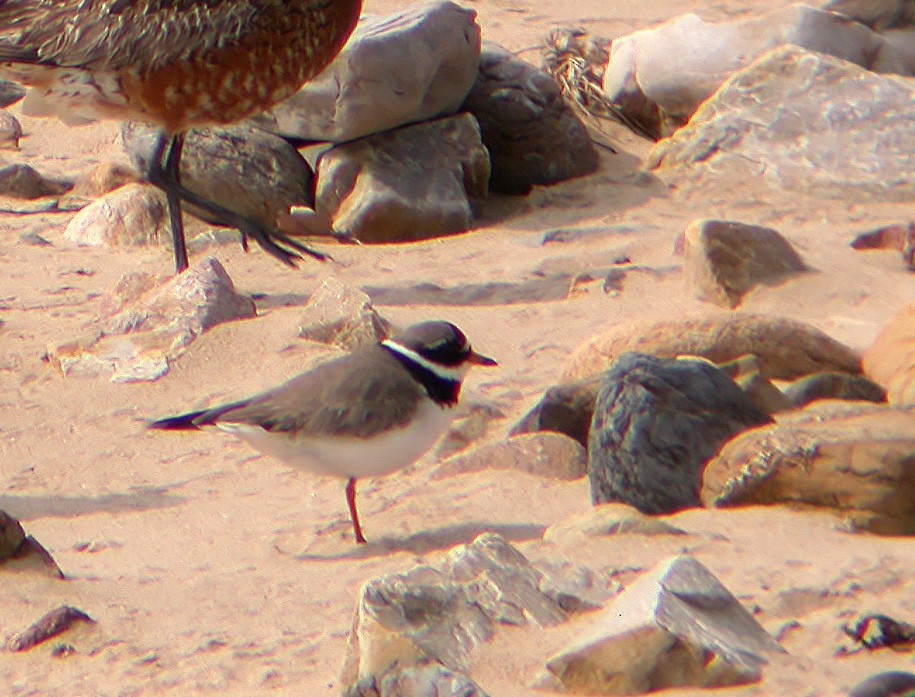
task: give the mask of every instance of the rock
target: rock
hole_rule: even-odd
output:
[[[878,406],[866,407],[856,403],[833,404],[821,402],[803,411],[783,415],[778,423],[744,433],[726,444],[706,466],[701,496],[703,503],[710,507],[785,504],[835,510],[855,528],[882,534],[915,534],[915,500],[911,495],[911,483],[915,477],[915,409],[893,408]]]
[[[488,697],[486,693],[471,679],[463,674],[449,669],[436,662],[429,661],[406,669],[392,668],[380,677],[372,676],[344,692],[344,697]]]
[[[479,127],[472,116],[464,114],[414,126],[334,147],[323,155],[318,166],[316,213],[332,220],[334,229],[362,242],[379,243],[411,241],[458,233],[471,228],[473,218],[470,197],[486,196],[489,173],[489,159],[480,139]]]
[[[840,15],[795,3],[768,13],[717,24],[706,22],[693,13],[681,15],[653,28],[638,31],[612,41],[608,66],[604,73],[603,88],[610,101],[620,106],[627,116],[649,126],[656,137],[668,136],[690,119],[699,106],[736,72],[743,69],[771,49],[791,45],[853,63],[865,69],[903,73],[906,66],[892,46],[877,33]]]
[[[436,461],[444,460],[466,449],[486,436],[490,430],[493,421],[502,419],[506,416],[492,403],[463,400],[458,407],[458,412],[447,431],[434,447],[433,456]]]
[[[61,194],[69,187],[65,183],[53,181],[45,178],[31,166],[26,164],[9,164],[0,166],[0,195],[8,196],[21,199],[35,199],[45,196]]]
[[[18,239],[20,243],[31,246],[53,246],[49,240],[34,232],[30,232],[21,234]]]
[[[337,345],[350,350],[380,341],[391,333],[391,324],[383,319],[374,308],[368,295],[356,288],[345,284],[335,277],[327,277],[309,300],[299,321],[299,336],[308,340]]]
[[[915,625],[896,620],[886,615],[874,614],[868,614],[860,617],[843,627],[843,632],[863,648],[871,650],[882,648],[893,648],[905,650],[915,647]]]
[[[915,198],[915,131],[908,122],[915,93],[915,83],[902,78],[878,75],[843,60],[785,45],[766,54],[727,81],[691,118],[689,124],[655,146],[645,164],[670,184],[709,182],[718,187],[724,182],[760,179],[770,186],[786,192],[841,199],[846,202],[905,201]]]
[[[11,638],[8,643],[9,650],[16,652],[27,651],[65,632],[78,623],[85,623],[94,624],[94,620],[82,611],[70,606],[62,606],[46,614],[25,631]]]
[[[552,479],[569,480],[581,478],[587,474],[587,459],[584,447],[569,437],[556,433],[536,433],[516,436],[504,442],[486,443],[445,460],[435,470],[433,478],[438,479],[475,471],[504,470],[520,471]]]
[[[557,542],[570,537],[581,536],[598,537],[622,535],[641,535],[645,536],[666,535],[686,535],[684,531],[659,519],[642,513],[632,506],[616,503],[597,505],[585,513],[551,526],[544,532],[544,541]]]
[[[736,307],[748,291],[760,284],[772,285],[792,275],[805,271],[806,266],[788,241],[773,229],[736,222],[715,220],[696,220],[687,227],[685,235],[685,258],[684,271],[687,287],[691,288],[699,299],[730,308]]]
[[[22,131],[20,123],[13,115],[6,111],[0,109],[0,149],[18,149],[19,145],[19,141],[22,136]]]
[[[20,100],[25,96],[26,90],[16,83],[6,80],[0,79],[0,108],[5,108],[15,103]]]
[[[915,689],[915,675],[898,671],[892,671],[877,674],[869,677],[857,685],[849,692],[848,697],[905,697]]]
[[[272,229],[277,226],[278,217],[286,214],[291,206],[313,206],[314,175],[310,166],[292,145],[284,139],[247,124],[191,131],[187,134],[181,160],[180,173],[182,185],[213,202]],[[122,130],[124,146],[138,171],[145,172],[157,137],[157,130],[137,124],[126,124]],[[221,222],[194,206],[186,205],[187,211],[213,224]]]
[[[865,351],[862,360],[864,371],[868,377],[886,389],[888,402],[898,405],[915,403],[915,304],[908,304],[898,311],[878,334],[872,346]]]
[[[782,650],[739,602],[702,564],[688,556],[681,556],[665,562],[642,576],[602,611],[589,632],[573,645],[547,660],[548,676],[541,686],[576,694],[615,695],[640,694],[671,687],[720,687],[758,682],[769,657]]]
[[[800,408],[813,401],[825,399],[837,399],[855,401],[866,401],[881,403],[886,401],[886,393],[882,387],[862,376],[856,376],[845,373],[827,372],[822,372],[800,378],[786,387],[784,393],[793,408]]]
[[[151,185],[138,183],[124,186],[105,195],[88,205],[71,218],[64,231],[64,239],[85,246],[128,246],[171,245],[171,234],[168,218],[165,194]]]
[[[514,436],[524,433],[543,431],[551,431],[564,434],[586,447],[596,398],[603,380],[602,375],[582,380],[552,386],[544,394],[540,401],[512,428],[510,435]]]
[[[390,574],[367,582],[361,589],[341,680],[344,688],[375,683],[393,667],[403,670],[432,661],[454,671],[465,671],[469,656],[475,648],[492,638],[499,624],[548,626],[564,622],[569,612],[594,607],[570,593],[558,589],[519,552],[497,535],[483,534],[469,544],[452,549],[438,566],[420,566],[404,573]]]
[[[907,224],[902,223],[886,226],[864,233],[857,235],[850,245],[854,249],[859,250],[882,249],[893,249],[902,253],[911,240],[915,238],[915,221]]]
[[[346,45],[327,69],[266,116],[257,120],[261,126],[281,136],[308,141],[347,141],[396,128],[404,124],[422,122],[457,112],[476,78],[480,48],[480,30],[474,10],[449,2],[436,2],[423,5],[415,5],[388,17],[363,16]]]
[[[770,422],[768,415],[757,408],[734,382],[706,361],[659,359],[648,355],[631,353],[621,356],[607,372],[596,401],[588,445],[588,471],[592,503],[624,502],[647,514],[669,513],[700,505],[699,493],[704,465],[726,441],[747,428]]]
[[[211,327],[230,320],[253,317],[255,313],[254,303],[249,297],[236,293],[232,281],[216,258],[206,258],[195,263],[186,271],[99,321],[86,335],[73,341],[50,346],[48,351],[49,363],[64,375],[109,375],[112,382],[132,382],[158,379],[168,371],[170,362],[176,360],[197,337]]]
[[[732,378],[752,403],[761,411],[767,414],[772,414],[791,409],[793,405],[786,395],[768,379],[763,376],[758,371]]]
[[[903,26],[915,22],[915,5],[909,0],[828,0],[820,6],[822,10],[840,13],[875,30],[880,31],[890,28]]]
[[[4,511],[0,510],[0,562],[6,561],[15,555],[19,550],[25,539],[25,533],[19,521],[15,519]]]
[[[123,163],[107,160],[100,163],[78,177],[75,182],[71,194],[90,199],[100,197],[125,185],[138,182],[140,178],[136,171],[131,167]]]
[[[464,109],[474,115],[479,123],[483,142],[489,152],[492,165],[491,189],[509,194],[525,194],[534,185],[551,184],[593,172],[599,167],[599,157],[585,126],[567,105],[557,82],[548,74],[517,58],[500,46],[484,46],[476,80],[464,104]]]
[[[909,26],[905,28],[888,30],[882,34],[884,39],[895,51],[904,68],[904,73],[910,75],[915,75],[915,26]],[[910,1],[909,6],[912,6]]]
[[[723,316],[667,320],[650,323],[623,324],[588,340],[574,351],[563,372],[563,380],[571,381],[593,376],[607,369],[619,355],[630,351],[648,354],[663,358],[674,358],[681,355],[701,356],[719,364],[747,354],[754,354],[759,361],[761,374],[766,378],[788,380],[812,373],[832,370],[854,374],[861,373],[860,358],[855,352],[809,325],[789,319],[752,314],[737,313]]]

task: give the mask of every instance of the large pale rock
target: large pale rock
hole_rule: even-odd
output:
[[[442,478],[469,472],[495,470],[509,470],[520,471],[552,479],[571,480],[583,477],[587,472],[587,459],[584,447],[573,439],[558,433],[534,433],[512,437],[505,442],[487,443],[447,459],[436,468],[433,478]]]
[[[563,379],[571,381],[593,376],[607,369],[617,357],[630,350],[665,358],[672,358],[682,355],[700,356],[717,363],[724,363],[747,354],[755,355],[759,360],[761,374],[767,378],[791,379],[812,373],[830,370],[860,374],[860,359],[856,353],[813,327],[790,319],[738,313],[730,315],[620,325],[587,341],[574,351],[563,372]]]
[[[730,441],[706,467],[701,496],[704,505],[720,507],[767,504],[803,505],[835,510],[855,527],[882,534],[915,534],[915,499],[912,495],[915,475],[915,409],[828,402],[813,406],[804,411],[784,415],[777,424],[750,431]]]
[[[535,184],[550,184],[591,173],[599,167],[599,156],[584,125],[566,104],[559,86],[550,75],[517,58],[500,46],[485,46],[481,55],[478,76],[463,106],[476,117],[480,125],[483,142],[489,151],[492,165],[491,188],[495,191],[512,194],[524,194]]]
[[[888,401],[892,404],[915,404],[915,304],[910,304],[903,307],[880,332],[871,347],[865,351],[862,360],[865,373],[872,379],[886,389]]]
[[[610,695],[628,695],[675,687],[719,687],[751,683],[761,680],[763,666],[781,649],[777,644],[708,569],[690,556],[681,556],[662,563],[631,585],[604,610],[592,629],[575,643],[547,661],[543,686],[575,694]]]
[[[866,69],[903,73],[906,66],[889,43],[866,27],[834,13],[816,9],[803,4],[797,4],[762,15],[754,15],[734,21],[717,24],[707,22],[692,13],[676,17],[655,28],[638,31],[612,41],[609,64],[604,74],[603,88],[608,97],[641,123],[651,124],[657,136],[666,136],[690,119],[700,104],[710,97],[730,76],[773,48],[789,44],[852,62]]]
[[[292,145],[284,139],[247,124],[190,131],[186,136],[180,164],[180,174],[182,185],[213,202],[270,228],[275,228],[279,216],[286,214],[291,206],[312,206],[314,178],[311,167]],[[146,172],[158,132],[153,128],[137,124],[126,124],[121,131],[124,145],[138,171]],[[211,223],[221,222],[192,205],[182,204],[189,212]]]
[[[138,246],[171,244],[171,235],[168,218],[165,194],[150,184],[129,184],[110,192],[88,205],[71,218],[64,231],[64,238],[79,245],[94,246]]]
[[[909,200],[915,198],[915,131],[912,125],[912,104],[915,99],[915,82],[894,76],[878,75],[846,61],[788,45],[773,50],[730,78],[693,116],[688,125],[654,147],[646,163],[667,181],[712,182],[718,186],[727,182],[760,179],[776,189],[850,201]]]
[[[343,142],[409,124],[456,113],[476,79],[481,38],[475,11],[449,1],[415,5],[388,17],[363,16],[343,50],[319,77],[303,86],[295,95],[257,123],[282,136],[306,140]]]
[[[214,258],[206,258],[194,264],[187,270],[93,325],[86,335],[73,341],[49,346],[48,354],[51,364],[65,375],[109,375],[113,382],[128,382],[157,379],[168,371],[170,362],[176,360],[199,335],[219,323],[255,316],[255,306],[250,297],[236,294],[232,281],[220,263]]]
[[[497,535],[483,534],[469,544],[455,548],[436,566],[421,566],[404,573],[392,574],[367,582],[360,593],[341,681],[345,689],[355,685],[361,695],[367,686],[374,685],[393,668],[404,669],[433,662],[455,671],[465,671],[472,651],[493,636],[499,624],[550,626],[564,621],[570,611],[594,607],[571,593],[558,589],[519,552]]]
[[[378,314],[367,295],[357,288],[347,285],[334,277],[327,277],[322,283],[309,300],[299,321],[299,336],[309,340],[338,345],[350,350],[363,346],[372,344],[385,338],[390,334],[391,325]]]
[[[627,503],[648,514],[668,513],[700,505],[699,495],[705,463],[733,436],[751,427],[770,422],[769,416],[755,406],[733,381],[708,361],[661,359],[642,354],[628,353],[619,358],[607,372],[595,404],[588,445],[588,472],[592,503],[597,504],[611,502]]]
[[[788,241],[773,229],[736,222],[716,220],[698,220],[691,223],[685,231],[685,252],[684,275],[687,285],[700,299],[729,308],[737,307],[746,293],[757,285],[774,284],[792,275],[805,271],[806,266]]]
[[[465,114],[411,126],[337,146],[325,153],[319,161],[316,210],[319,215],[333,221],[334,230],[362,242],[375,243],[411,241],[458,233],[470,229],[473,219],[470,197],[484,197],[488,191],[489,163],[487,152],[480,139],[479,127],[472,115]]]

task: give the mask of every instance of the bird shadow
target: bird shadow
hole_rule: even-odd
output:
[[[130,511],[134,512],[175,507],[186,501],[185,497],[169,494],[164,487],[139,487],[128,493],[116,493],[99,496],[77,496],[73,497],[18,495],[0,495],[0,508],[19,520],[31,520],[52,517],[72,517],[101,512],[114,513]]]
[[[430,552],[452,548],[460,544],[468,543],[483,533],[491,533],[499,535],[510,542],[522,542],[535,539],[541,539],[545,530],[545,526],[533,524],[506,524],[488,525],[481,523],[467,523],[447,526],[415,533],[406,537],[395,538],[387,536],[372,540],[364,545],[356,545],[349,534],[344,538],[335,536],[331,540],[328,536],[309,545],[312,549],[319,546],[328,548],[326,552],[308,550],[292,555],[298,561],[327,561],[360,560],[386,556],[399,552],[406,552],[421,556]]]

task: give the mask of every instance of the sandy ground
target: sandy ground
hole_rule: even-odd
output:
[[[142,420],[264,389],[296,373],[329,350],[295,338],[301,305],[327,274],[356,285],[396,288],[427,282],[453,287],[497,281],[523,283],[542,271],[599,268],[622,254],[654,271],[629,274],[616,297],[587,284],[567,299],[476,306],[401,304],[377,308],[395,324],[440,317],[459,324],[479,350],[500,360],[499,370],[473,372],[464,387],[467,400],[488,402],[506,414],[488,438],[499,439],[557,377],[567,356],[581,341],[622,321],[712,312],[684,292],[673,242],[696,217],[724,217],[776,227],[793,242],[816,273],[750,295],[743,308],[806,320],[859,350],[869,345],[885,320],[913,297],[913,282],[895,253],[856,253],[846,245],[855,233],[911,217],[908,204],[855,205],[776,194],[748,182],[730,182],[723,191],[681,192],[637,173],[649,144],[620,131],[621,155],[607,155],[597,175],[535,192],[526,200],[492,200],[484,208],[478,231],[422,244],[334,249],[336,263],[288,269],[256,250],[246,256],[234,243],[214,250],[241,291],[261,294],[257,319],[219,326],[194,344],[165,378],[150,384],[112,384],[104,379],[62,378],[41,359],[48,343],[71,339],[96,316],[121,274],[139,268],[169,273],[172,258],[166,249],[79,249],[61,237],[70,214],[0,216],[0,319],[0,504],[48,548],[70,579],[62,583],[24,572],[4,575],[0,598],[0,628],[11,634],[58,604],[76,605],[98,621],[69,658],[53,659],[46,650],[0,655],[0,683],[12,695],[271,694],[335,694],[356,595],[364,580],[428,560],[486,530],[501,533],[534,559],[576,564],[624,579],[685,548],[702,560],[774,634],[798,619],[782,641],[789,654],[768,669],[763,683],[722,695],[837,695],[876,669],[915,668],[911,655],[886,652],[837,659],[841,624],[855,610],[876,610],[915,622],[915,550],[910,540],[848,535],[837,530],[831,516],[774,509],[685,512],[672,519],[693,534],[686,538],[603,539],[566,547],[541,541],[543,528],[589,508],[587,482],[562,483],[508,472],[478,473],[431,482],[429,458],[402,474],[361,483],[360,500],[368,547],[358,550],[351,542],[341,482],[295,473],[220,434],[172,434],[144,431]],[[574,25],[611,37],[690,10],[716,20],[786,4],[769,1],[622,0],[614,2],[475,1],[486,37],[517,51],[538,45],[549,28]],[[525,696],[543,658],[592,620],[586,617],[543,634],[527,629],[506,630],[474,657],[474,673],[492,697]],[[4,159],[29,162],[46,174],[73,177],[112,152],[116,124],[70,129],[54,121],[25,119],[21,151]],[[571,227],[593,233],[574,243],[542,245],[544,232]],[[28,246],[17,239],[30,231],[46,237],[54,247]],[[368,1],[367,10],[385,14],[406,4]]]

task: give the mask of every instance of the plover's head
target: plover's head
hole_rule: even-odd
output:
[[[443,321],[429,321],[410,326],[382,343],[392,349],[406,356],[428,370],[432,371],[441,378],[460,381],[473,365],[490,366],[497,365],[496,361],[474,351],[463,332],[451,323]]]

